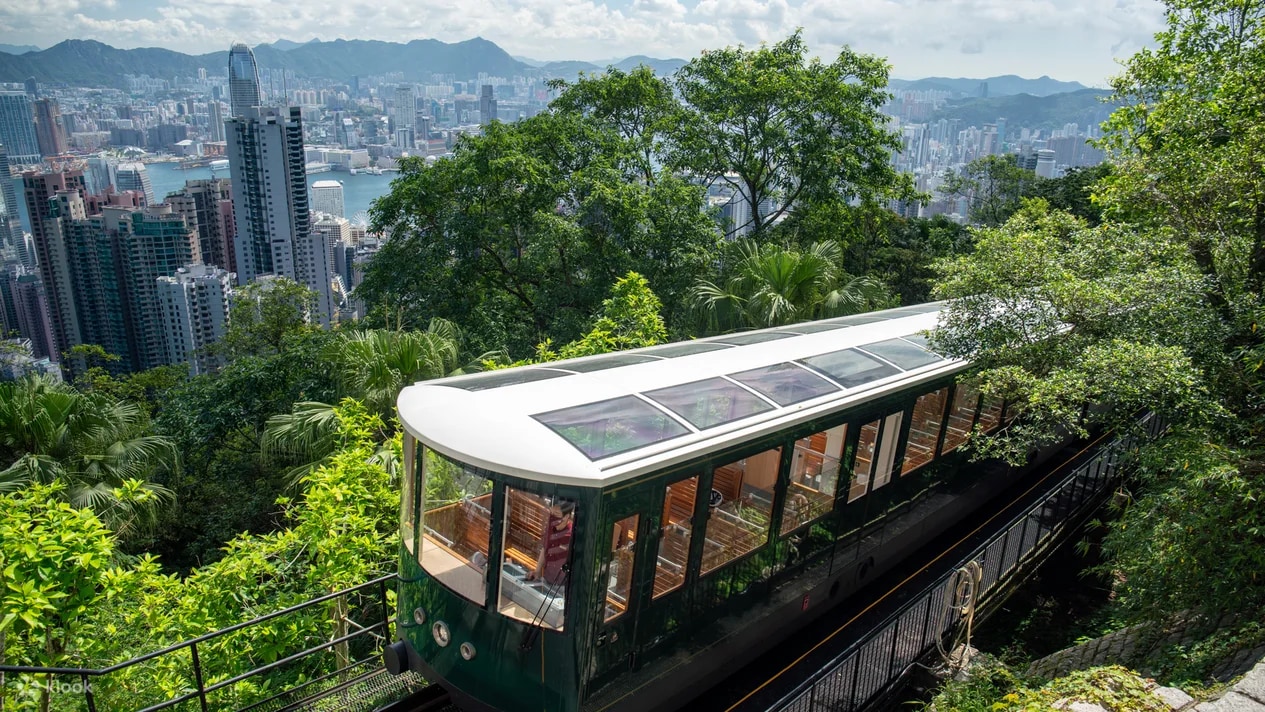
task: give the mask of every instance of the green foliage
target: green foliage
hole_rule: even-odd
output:
[[[253,282],[234,291],[228,327],[223,338],[212,347],[232,358],[247,356],[261,356],[280,353],[289,337],[305,330],[318,328],[309,323],[316,306],[316,292],[283,276],[263,282]]]
[[[65,663],[67,648],[84,620],[100,600],[100,582],[114,555],[112,535],[89,510],[75,509],[65,502],[61,485],[36,484],[17,492],[0,496],[0,571],[3,575],[4,588],[0,593],[0,657],[8,664],[55,666]]]
[[[1033,96],[1034,92],[951,101],[928,120],[931,124],[942,119],[959,121],[961,126],[982,126],[995,122],[998,117],[1006,117],[1009,125],[1054,130],[1062,129],[1067,123],[1076,123],[1082,127],[1095,126],[1103,122],[1118,104],[1109,101],[1110,93],[1099,89],[1082,89],[1075,91],[1057,91],[1046,96]]]
[[[1057,712],[1073,701],[1100,705],[1109,712],[1165,712],[1170,708],[1149,691],[1147,682],[1133,672],[1118,666],[1099,667],[1074,672],[1038,687],[1029,686],[998,662],[988,659],[973,663],[968,679],[948,682],[932,701],[936,709],[957,712]]]
[[[309,476],[301,501],[280,500],[288,527],[273,533],[240,536],[229,542],[220,560],[195,570],[184,580],[163,573],[153,557],[143,557],[127,568],[112,563],[113,537],[91,514],[55,502],[55,490],[39,487],[0,498],[0,562],[11,585],[0,602],[0,631],[9,628],[7,659],[101,667],[365,581],[392,569],[395,559],[399,494],[386,470],[371,462],[382,421],[355,401],[344,401],[335,411],[339,452]],[[315,607],[203,643],[199,650],[208,685],[346,633],[355,614],[343,598],[325,607]],[[193,682],[188,659],[178,653],[98,679],[93,685],[98,705],[110,709],[149,704],[189,690]],[[258,699],[267,690],[331,671],[334,661],[345,661],[350,651],[344,646],[336,649],[334,659],[318,656],[299,667],[285,666],[266,679],[235,686],[215,699],[216,704],[245,704]],[[56,641],[57,660],[44,660],[46,640]]]
[[[1012,155],[990,155],[976,159],[962,168],[959,174],[949,175],[940,189],[942,195],[952,198],[969,198],[969,217],[972,223],[994,228],[1002,224],[1019,209],[1021,199],[1032,192],[1031,186],[1039,180],[1033,171],[1020,167]]]
[[[63,485],[57,492],[77,508],[91,508],[116,532],[127,534],[135,528],[153,523],[160,505],[170,501],[171,492],[156,481],[159,477],[177,470],[178,452],[170,439],[149,433],[149,418],[137,403],[116,400],[101,393],[82,393],[71,386],[40,377],[29,377],[20,381],[0,383],[0,465],[0,492],[11,492],[34,483]]]
[[[840,270],[841,250],[836,242],[819,242],[803,250],[742,240],[731,248],[726,262],[721,269],[722,279],[717,282],[702,280],[697,282],[690,296],[691,302],[702,318],[707,331],[722,332],[745,328],[762,328],[867,311],[888,305],[892,301],[880,282],[866,277],[854,278]]]
[[[898,175],[890,165],[890,152],[900,145],[880,111],[887,95],[888,66],[884,60],[843,48],[836,59],[828,64],[810,56],[799,31],[784,40],[750,50],[740,46],[705,52],[682,67],[674,81],[684,107],[671,136],[670,164],[709,180],[726,182],[751,205],[750,227],[755,239],[762,242],[767,229],[786,214],[818,204],[909,197],[914,193],[907,177]],[[775,208],[761,212],[766,201],[771,201]]]
[[[1238,653],[1255,649],[1265,644],[1265,625],[1257,621],[1249,621],[1215,631],[1193,642],[1173,644],[1150,656],[1148,662],[1155,670],[1155,676],[1170,686],[1177,686],[1188,691],[1206,691],[1205,688],[1218,686],[1212,675],[1225,663]]]

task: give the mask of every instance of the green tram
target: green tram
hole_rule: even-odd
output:
[[[954,379],[968,364],[929,352],[924,335],[937,324],[939,304],[925,305],[415,384],[398,396],[405,454],[397,641],[384,653],[388,670],[413,669],[445,687],[465,710],[666,710],[684,704],[985,504],[1027,470],[968,461],[958,452],[974,430],[989,432],[1007,421],[1005,405]]]

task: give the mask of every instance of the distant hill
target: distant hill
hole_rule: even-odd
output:
[[[626,72],[631,70],[643,64],[649,67],[659,76],[670,76],[687,63],[687,60],[677,58],[667,59],[657,59],[641,55],[637,55],[625,59],[613,65],[617,68]]]
[[[19,55],[28,52],[36,52],[41,51],[39,47],[32,45],[20,45],[0,44],[0,53]]]
[[[305,43],[296,42],[284,39],[280,39],[271,43],[272,47],[283,51],[287,51],[301,47],[312,42],[319,42],[319,39],[315,38]]]
[[[1083,130],[1084,126],[1101,124],[1118,105],[1103,102],[1111,93],[1103,90],[1083,89],[1083,90],[1040,97],[1027,94],[997,97],[964,99],[950,102],[946,107],[932,116],[931,121],[958,119],[962,127],[995,122],[1000,117],[1004,117],[1010,127],[1042,128],[1048,130],[1061,128],[1068,123],[1077,123]]]
[[[464,77],[472,77],[484,72],[490,75],[507,77],[526,73],[531,67],[512,58],[497,45],[480,37],[451,44],[431,39],[412,41],[406,44],[358,40],[313,41],[285,49],[272,45],[260,45],[254,49],[260,68],[287,69],[301,76],[316,77],[345,81],[351,77],[401,72],[407,80],[422,81],[434,73],[449,73]],[[199,68],[221,74],[227,65],[227,50],[196,56],[155,48],[124,50],[90,40],[66,40],[46,50],[20,55],[0,54],[0,81],[21,81],[33,75],[40,82],[124,87],[123,74],[147,74],[152,77],[168,79],[196,75]]]
[[[539,73],[544,76],[571,79],[582,73],[600,73],[605,71],[608,66],[627,72],[641,65],[649,66],[658,76],[670,76],[687,62],[683,59],[657,59],[641,55],[638,55],[607,64],[601,64],[574,60],[550,62],[539,66]]]
[[[1004,75],[982,79],[931,77],[914,80],[891,79],[888,88],[906,90],[933,90],[946,91],[969,97],[978,97],[982,82],[988,84],[988,97],[997,97],[1024,94],[1041,97],[1062,93],[1077,92],[1088,88],[1078,82],[1068,82],[1056,80],[1044,75],[1036,79],[1027,79],[1014,75]]]

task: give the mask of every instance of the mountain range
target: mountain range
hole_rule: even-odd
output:
[[[951,100],[929,119],[934,122],[940,119],[957,120],[960,126],[982,126],[1004,116],[1009,125],[1050,130],[1062,128],[1066,123],[1077,123],[1081,128],[1102,123],[1119,104],[1110,102],[1111,92],[1097,89],[1084,89],[1077,91],[1039,96],[1028,94]]]
[[[370,40],[345,40],[296,42],[285,39],[253,48],[261,69],[285,69],[299,76],[347,81],[353,76],[400,74],[405,81],[426,81],[433,74],[451,74],[463,79],[484,74],[503,77],[525,75],[571,79],[581,73],[601,72],[606,66],[584,61],[541,62],[511,56],[496,44],[479,37],[453,44],[430,39],[401,43]],[[196,76],[200,68],[221,75],[227,65],[227,50],[201,55],[190,55],[159,48],[119,49],[94,40],[67,40],[42,51],[27,47],[0,46],[0,82],[20,82],[32,76],[41,83],[126,88],[125,73],[165,79]],[[1079,83],[1058,81],[1045,76],[1033,80],[1008,75],[981,79],[931,77],[917,80],[891,79],[890,88],[912,90],[929,89],[950,91],[957,96],[980,96],[981,82],[987,82],[989,97],[1026,94],[1040,97],[1086,89]],[[643,63],[662,75],[672,74],[687,60],[633,56],[608,65],[627,71]],[[21,54],[9,54],[9,49],[26,51]]]
[[[0,53],[19,55],[28,52],[36,52],[40,50],[39,47],[32,45],[13,45],[0,43]]]

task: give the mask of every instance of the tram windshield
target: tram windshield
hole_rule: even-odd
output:
[[[422,531],[419,562],[424,570],[438,581],[460,595],[480,605],[486,602],[485,573],[489,551],[491,516],[492,483],[480,470],[423,447],[419,461],[422,471]]]
[[[505,491],[504,541],[498,602],[498,610],[506,616],[546,628],[561,630],[564,622],[566,591],[570,576],[571,551],[574,532],[575,502],[569,499],[537,495],[506,486]]]

